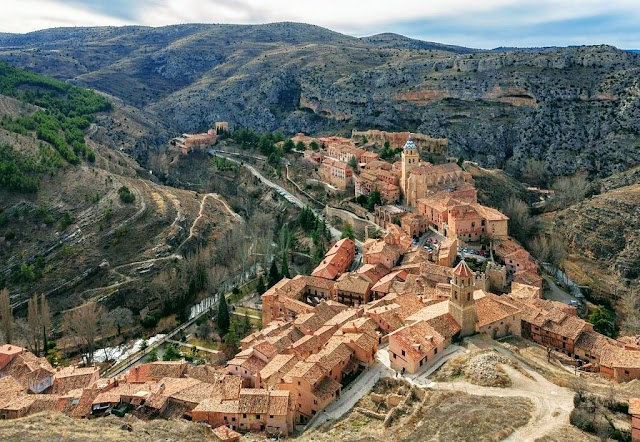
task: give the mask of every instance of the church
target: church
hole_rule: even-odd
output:
[[[474,189],[472,176],[455,163],[446,163],[437,165],[421,161],[419,157],[419,151],[410,136],[403,148],[401,159],[401,189],[405,204],[411,207],[416,207],[418,200],[438,192],[450,192]]]

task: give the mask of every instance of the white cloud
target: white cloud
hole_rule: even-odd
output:
[[[112,25],[116,26],[130,24],[126,21],[118,18],[96,13],[87,8],[65,5],[52,0],[2,0],[2,14],[3,18],[0,22],[0,32],[23,33],[46,28],[66,26],[99,26]]]
[[[610,18],[615,16],[624,21],[638,21],[640,17],[640,2],[636,0],[503,0],[426,0],[396,0],[392,2],[377,0],[244,0],[142,0],[118,1],[117,7],[101,0],[0,0],[3,4],[3,20],[0,24],[0,32],[25,32],[50,27],[138,24],[156,26],[184,23],[264,23],[278,21],[294,21],[311,23],[354,35],[366,35],[393,30],[410,36],[427,38],[448,43],[461,43],[460,39],[453,41],[445,40],[454,35],[464,37],[468,33],[467,41],[479,41],[477,46],[488,47],[492,42],[508,40],[506,44],[515,45],[531,42],[535,44],[559,44],[555,39],[549,38],[541,31],[536,35],[528,35],[532,27],[572,20],[586,20],[603,16],[603,25],[593,30],[584,25],[565,30],[567,44],[586,43],[585,38],[606,38],[611,43],[635,41],[640,47],[640,34],[617,27]],[[502,30],[509,30],[506,34],[498,36]],[[129,8],[124,15],[122,8]],[[608,26],[612,29],[601,29]]]

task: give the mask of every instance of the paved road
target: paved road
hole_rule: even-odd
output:
[[[552,277],[546,274],[543,274],[543,279],[547,282],[549,289],[545,291],[544,296],[545,299],[553,300],[565,303],[572,301],[579,301],[577,298],[565,291],[557,285]]]
[[[343,389],[339,399],[328,406],[313,419],[309,423],[305,429],[305,431],[316,428],[329,421],[338,419],[351,410],[360,399],[371,391],[372,388],[381,377],[392,376],[394,372],[388,368],[381,362],[377,361],[375,365],[364,372],[351,384],[344,390]]]

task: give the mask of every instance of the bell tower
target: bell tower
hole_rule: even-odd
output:
[[[451,282],[451,293],[449,303],[449,312],[461,328],[460,337],[468,336],[476,333],[477,314],[475,301],[472,294],[475,290],[475,275],[463,259],[455,268],[453,272],[453,278]]]
[[[419,165],[419,154],[411,136],[410,135],[403,148],[403,151],[401,155],[402,168],[401,187],[404,198],[407,205],[412,205],[411,202],[412,199],[409,194],[409,182],[410,171]]]

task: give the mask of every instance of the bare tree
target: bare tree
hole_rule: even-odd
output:
[[[633,292],[629,292],[623,295],[618,303],[618,307],[624,317],[620,325],[622,334],[629,336],[640,336],[640,315],[639,304],[640,290],[636,290]]]
[[[6,343],[12,343],[13,339],[13,334],[14,324],[13,313],[8,289],[4,288],[0,293],[0,328],[4,336]]]
[[[39,355],[40,351],[41,337],[42,337],[39,311],[38,304],[38,298],[35,293],[32,298],[28,301],[27,318],[26,340],[31,351],[37,356]]]
[[[96,340],[99,335],[100,331],[101,318],[105,312],[104,308],[93,301],[66,313],[64,318],[65,322],[65,327],[68,332],[79,340],[84,356],[87,365],[92,363],[95,350],[95,346]]]
[[[103,330],[108,331],[111,333],[115,331],[118,337],[120,336],[123,328],[127,328],[133,326],[133,315],[130,309],[122,307],[119,307],[110,311],[102,316]]]
[[[504,204],[502,210],[509,218],[509,233],[522,242],[526,242],[535,232],[537,226],[530,214],[529,208],[525,202],[511,195]]]
[[[555,198],[558,204],[559,208],[563,209],[579,202],[590,192],[592,186],[586,173],[580,173],[569,177],[562,177],[556,180],[553,185],[553,189],[555,190]]]
[[[521,170],[523,178],[529,183],[535,185],[540,185],[545,183],[547,179],[547,169],[544,162],[532,158],[528,158],[525,162]]]

